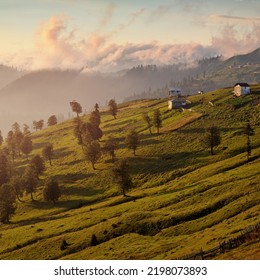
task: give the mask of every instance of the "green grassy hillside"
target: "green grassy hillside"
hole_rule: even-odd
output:
[[[166,99],[138,101],[122,104],[115,120],[106,111],[102,112],[101,127],[104,133],[100,145],[109,136],[116,137],[119,144],[116,154],[116,159],[127,158],[131,167],[131,174],[135,187],[129,192],[127,197],[122,196],[111,177],[111,169],[114,165],[108,156],[103,156],[96,166],[97,170],[92,170],[90,163],[85,160],[83,153],[73,134],[73,120],[67,121],[34,133],[32,137],[34,148],[33,154],[40,153],[46,143],[53,143],[55,154],[52,167],[46,162],[46,170],[40,178],[42,182],[34,195],[36,201],[31,202],[29,195],[23,197],[23,202],[17,202],[17,210],[10,223],[0,225],[0,259],[176,259],[203,250],[208,250],[217,246],[224,241],[237,236],[245,229],[260,223],[260,204],[259,183],[260,157],[259,101],[260,85],[253,87],[253,92],[250,96],[234,99],[231,88],[218,90],[206,94],[189,97],[189,109],[168,111]],[[258,239],[253,243],[247,242],[237,248],[215,257],[221,259],[260,259],[260,244]],[[56,205],[43,201],[42,192],[44,179],[50,175],[57,179],[62,188],[62,197]],[[222,143],[215,149],[216,154],[211,156],[209,150],[203,147],[202,142],[205,128],[213,125],[218,126],[221,132]],[[155,109],[160,109],[163,119],[163,126],[160,134],[150,135],[142,118],[142,112],[148,112],[151,116]],[[124,144],[125,134],[132,129],[136,129],[140,136],[140,143],[135,156]],[[256,134],[251,137],[252,145],[251,161],[247,163],[246,150],[246,137],[242,131],[249,117]],[[16,161],[17,168],[22,170],[28,162],[24,157]],[[92,234],[96,235],[99,244],[93,248],[90,244]],[[66,250],[59,249],[64,238],[69,245]],[[83,116],[82,120],[87,120],[89,116]]]

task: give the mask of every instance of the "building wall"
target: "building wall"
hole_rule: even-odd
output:
[[[234,87],[234,95],[238,96],[245,95],[250,93],[250,87],[242,87],[239,85],[238,85]]]

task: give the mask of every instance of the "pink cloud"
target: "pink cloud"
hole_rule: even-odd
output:
[[[69,28],[69,19],[63,15],[58,16],[54,16],[40,26],[37,33],[37,42],[36,47],[33,53],[20,53],[16,55],[9,56],[8,63],[20,67],[25,67],[30,69],[51,68],[75,68],[79,69],[85,66],[87,70],[102,71],[114,71],[135,66],[139,64],[158,64],[156,65],[179,63],[177,62],[191,63],[206,56],[212,56],[218,54],[222,54],[227,57],[240,53],[245,53],[259,47],[260,37],[260,25],[254,24],[249,32],[240,35],[234,26],[227,25],[216,35],[212,37],[212,44],[205,46],[197,43],[177,44],[161,44],[156,41],[145,43],[136,44],[130,43],[120,44],[112,43],[111,38],[111,33],[101,35],[97,33],[90,34],[85,38],[79,38],[77,35],[77,30]],[[134,13],[125,24],[117,27],[123,29],[128,25],[132,24],[136,18],[142,14],[145,10],[141,9]],[[108,15],[104,17],[104,21],[109,20],[112,14],[113,9],[112,5],[107,11]]]

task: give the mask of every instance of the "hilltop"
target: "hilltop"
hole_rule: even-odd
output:
[[[35,194],[35,202],[30,202],[30,196],[25,195],[22,203],[17,201],[17,209],[9,224],[0,224],[0,259],[180,259],[201,251],[207,251],[232,238],[236,238],[250,227],[257,227],[260,222],[260,206],[259,183],[260,154],[259,103],[260,85],[254,85],[251,94],[242,98],[232,98],[232,88],[221,89],[202,95],[189,96],[190,105],[186,110],[167,110],[167,99],[141,100],[120,104],[116,120],[105,109],[101,114],[101,128],[104,134],[100,142],[101,146],[110,135],[116,138],[119,144],[115,154],[117,159],[127,158],[131,168],[131,176],[135,185],[124,198],[111,178],[111,168],[115,165],[108,156],[103,156],[96,165],[97,170],[92,170],[90,163],[85,160],[83,153],[73,134],[73,119],[33,133],[32,138],[34,149],[32,154],[39,154],[46,143],[53,143],[55,155],[52,167],[46,162],[46,170],[40,178],[41,182]],[[260,259],[259,236],[231,250],[208,257],[223,259]],[[42,194],[44,179],[51,176],[57,179],[62,187],[62,197],[55,206],[48,202],[44,202]],[[221,131],[222,142],[215,150],[214,157],[202,144],[205,128],[216,125]],[[156,108],[162,113],[163,125],[160,134],[150,134],[141,116],[145,112],[151,115]],[[139,132],[140,144],[135,155],[125,147],[124,138],[127,131],[133,129]],[[246,139],[243,130],[249,118],[256,134],[251,137],[252,151],[251,160],[247,163],[246,150]],[[16,168],[22,171],[28,161],[23,157],[15,162]],[[98,244],[90,247],[90,241],[93,234],[97,237]],[[69,245],[64,251],[59,248],[64,238]],[[81,120],[88,120],[89,116],[85,115]]]

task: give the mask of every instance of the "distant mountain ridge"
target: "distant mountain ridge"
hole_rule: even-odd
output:
[[[109,99],[114,98],[119,102],[127,98],[131,97],[131,99],[138,98],[144,93],[152,93],[159,90],[161,92],[158,97],[165,96],[165,89],[176,86],[181,87],[186,94],[193,94],[200,90],[208,91],[221,87],[231,86],[237,82],[242,82],[255,83],[260,81],[260,47],[258,49],[250,53],[243,55],[235,56],[224,61],[219,57],[208,58],[198,62],[197,66],[190,67],[184,64],[160,66],[152,65],[145,66],[141,65],[128,70],[104,75],[99,73],[93,74],[84,73],[84,71],[69,70],[65,71],[59,70],[44,70],[27,73],[22,72],[12,68],[4,66],[0,67],[0,77],[2,77],[2,88],[0,85],[0,130],[7,131],[13,122],[27,123],[30,125],[35,118],[42,118],[46,119],[50,114],[64,114],[65,120],[71,111],[69,102],[73,100],[80,102],[84,110],[90,110],[97,101],[101,106],[105,106]],[[240,65],[247,65],[247,67],[240,69],[231,69]]]

